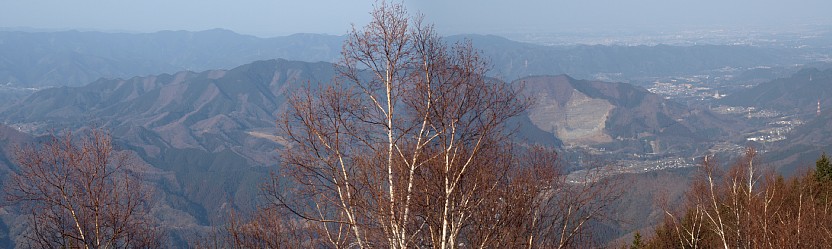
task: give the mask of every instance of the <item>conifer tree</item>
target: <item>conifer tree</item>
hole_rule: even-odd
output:
[[[632,249],[637,249],[644,248],[644,244],[642,240],[642,235],[641,237],[640,232],[636,232],[633,239],[632,243],[630,247]]]
[[[826,182],[832,180],[832,165],[829,160],[829,159],[824,152],[816,162],[815,176],[817,181],[822,182]]]

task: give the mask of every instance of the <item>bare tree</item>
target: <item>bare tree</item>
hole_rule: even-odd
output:
[[[16,148],[15,157],[19,170],[15,172],[7,188],[7,200],[19,205],[28,216],[28,230],[24,235],[29,246],[44,248],[135,248],[158,247],[162,241],[160,232],[147,215],[145,204],[148,194],[147,188],[128,170],[132,160],[128,153],[120,153],[113,150],[111,137],[107,132],[95,129],[75,141],[70,131],[59,137],[53,135],[51,140],[42,145],[34,145]]]
[[[832,218],[828,209],[829,201],[823,197],[827,191],[823,183],[816,182],[817,178],[810,174],[787,181],[770,171],[763,171],[756,163],[756,150],[747,147],[745,155],[726,171],[722,172],[712,157],[708,156],[703,160],[700,176],[688,193],[687,209],[683,215],[667,211],[668,218],[664,225],[665,229],[670,229],[679,242],[672,246],[680,248],[710,248],[714,247],[731,248],[770,248],[803,247],[814,248],[827,246],[830,234],[829,223]],[[667,234],[656,234],[661,238],[654,240],[656,244],[670,245],[662,241],[667,239]]]
[[[488,65],[467,42],[449,47],[436,35],[431,26],[421,24],[420,19],[411,19],[401,5],[382,4],[372,13],[373,21],[362,30],[352,30],[344,46],[340,81],[332,86],[316,90],[307,90],[291,98],[289,112],[279,123],[280,128],[292,142],[292,147],[283,152],[284,165],[295,181],[305,189],[291,198],[281,194],[274,196],[284,205],[302,217],[324,223],[324,231],[336,247],[354,244],[363,247],[385,245],[395,248],[405,248],[417,245],[444,248],[456,247],[464,228],[468,226],[477,206],[498,190],[501,181],[511,164],[505,148],[511,147],[504,121],[525,111],[529,102],[508,84],[484,77]],[[344,231],[350,231],[349,238],[345,237]]]
[[[470,244],[478,248],[568,248],[579,247],[584,248],[598,246],[591,222],[610,220],[608,207],[621,196],[623,182],[604,173],[609,167],[595,167],[568,174],[564,172],[564,163],[553,149],[540,146],[531,146],[523,151],[509,154],[513,160],[514,166],[508,169],[499,188],[499,192],[494,194],[491,202],[483,202],[478,207],[483,209],[473,217],[471,225],[477,228],[470,232]]]
[[[543,202],[540,206],[540,219],[542,223],[538,231],[539,245],[550,248],[589,247],[598,247],[595,235],[599,235],[592,228],[591,223],[615,219],[609,215],[609,207],[620,198],[625,188],[626,183],[612,175],[607,171],[616,171],[615,167],[605,166],[597,162],[589,162],[599,165],[591,166],[586,169],[568,174],[555,174],[554,184],[549,184],[540,197]]]
[[[561,173],[557,153],[547,148],[520,146],[514,142],[513,130],[506,121],[526,111],[532,101],[520,94],[518,87],[486,77],[488,64],[469,41],[448,45],[435,32],[432,26],[423,24],[420,17],[411,18],[401,5],[381,3],[372,13],[373,20],[363,29],[352,29],[344,45],[343,58],[338,67],[341,75],[330,85],[302,88],[289,98],[287,112],[277,121],[277,126],[290,143],[281,154],[282,167],[262,188],[268,204],[258,210],[254,217],[261,217],[263,212],[287,213],[302,220],[285,217],[276,220],[260,219],[234,225],[233,238],[254,238],[255,247],[279,247],[288,245],[264,238],[263,234],[293,236],[305,246],[320,246],[324,243],[334,248],[371,247],[409,248],[414,247],[452,248],[463,247],[567,247],[589,240],[588,223],[603,217],[604,208],[615,198],[612,181],[596,171],[575,179]],[[238,240],[232,244],[243,247],[252,243]]]
[[[228,233],[228,238],[217,238],[216,233],[213,237],[217,240],[213,246],[205,245],[198,245],[198,247],[205,248],[225,248],[229,247],[240,248],[318,248],[328,244],[316,237],[319,233],[314,232],[314,227],[305,220],[287,219],[287,215],[272,206],[268,206],[259,209],[249,221],[244,221],[238,220],[237,215],[233,214],[226,229]]]

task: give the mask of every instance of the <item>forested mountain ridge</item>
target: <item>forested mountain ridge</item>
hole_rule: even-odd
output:
[[[474,45],[488,56],[494,64],[494,69],[491,73],[498,77],[510,80],[528,76],[567,74],[578,79],[593,79],[611,75],[618,78],[628,79],[636,77],[677,75],[682,74],[699,74],[705,71],[722,69],[726,67],[743,68],[762,66],[789,65],[807,60],[800,55],[812,52],[798,49],[787,49],[748,46],[716,45],[675,46],[669,45],[610,46],[602,45],[545,46],[518,42],[493,35],[457,35],[447,39],[459,41],[469,38]]]
[[[813,68],[806,68],[788,77],[776,79],[730,95],[718,101],[718,103],[735,106],[754,106],[760,108],[771,109],[784,112],[793,115],[800,115],[815,114],[818,102],[823,107],[828,106],[832,106],[832,89],[832,69],[821,70]]]
[[[206,226],[224,220],[229,208],[250,209],[257,199],[259,183],[277,163],[275,151],[283,141],[276,135],[275,122],[288,95],[301,85],[329,82],[335,72],[332,63],[311,63],[281,60],[271,60],[252,63],[229,70],[211,70],[199,73],[187,71],[171,74],[125,79],[99,80],[85,86],[52,88],[40,91],[17,104],[6,107],[0,115],[5,123],[13,124],[11,129],[20,129],[35,134],[47,134],[53,131],[86,129],[87,125],[109,129],[119,148],[135,151],[142,160],[152,166],[152,182],[165,199],[159,201],[182,213],[168,218],[187,226]]]
[[[309,34],[297,34],[283,37],[263,38],[238,34],[227,30],[216,29],[196,32],[184,31],[166,31],[136,34],[69,31],[57,32],[34,32],[0,31],[0,83],[26,87],[63,86],[80,86],[102,78],[121,78],[179,72],[183,70],[198,71],[217,69],[228,69],[257,60],[274,59],[279,58],[314,62],[323,61],[330,62],[338,57],[342,40],[340,36]]]

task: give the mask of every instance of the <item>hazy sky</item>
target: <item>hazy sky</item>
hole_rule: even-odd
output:
[[[405,2],[411,12],[421,12],[445,34],[469,33],[503,33],[517,31],[552,32],[582,30],[649,30],[653,29],[678,30],[689,28],[731,27],[752,28],[775,26],[782,29],[805,24],[832,24],[832,1],[825,0],[457,0],[409,0]],[[251,0],[224,1],[206,0],[1,0],[0,5],[0,27],[27,27],[45,29],[70,29],[145,32],[164,30],[203,30],[215,28],[229,29],[241,33],[262,36],[284,35],[301,32],[314,33],[342,34],[349,29],[351,23],[366,24],[374,1],[335,0],[305,0],[283,1]]]

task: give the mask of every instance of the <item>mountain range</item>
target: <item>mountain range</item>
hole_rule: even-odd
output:
[[[343,36],[312,34],[297,34],[283,37],[263,38],[238,34],[227,30],[215,29],[200,32],[178,31],[166,31],[136,34],[68,31],[46,32],[0,31],[0,86],[24,88],[63,86],[80,86],[102,78],[125,78],[183,71],[200,71],[218,69],[229,69],[252,61],[278,58],[311,62],[335,62],[339,58]],[[457,35],[446,38],[451,43],[468,39],[489,58],[493,65],[492,76],[510,81],[525,76],[567,74],[579,78],[594,78],[600,74],[618,75],[619,77],[667,75],[682,73],[696,73],[728,67],[745,67],[783,65],[807,62],[805,55],[815,50],[718,45],[676,46],[663,45],[651,46],[589,46],[585,45],[567,46],[545,46],[513,41],[497,36],[471,35]]]
[[[319,61],[331,61],[339,56],[343,38],[339,36],[308,34],[297,34],[283,37],[263,38],[238,34],[227,30],[215,29],[200,32],[178,31],[166,31],[136,34],[69,31],[57,32],[38,32],[0,31],[0,83],[28,87],[63,86],[80,86],[102,78],[123,78],[176,72],[185,70],[200,71],[215,69],[228,69],[257,60],[281,58],[314,62]]]
[[[506,79],[514,79],[527,76],[567,74],[573,77],[586,79],[607,78],[627,80],[637,77],[682,75],[687,74],[701,74],[707,71],[727,68],[750,68],[760,66],[789,65],[808,62],[802,55],[814,52],[814,50],[789,49],[745,46],[717,45],[675,46],[667,45],[614,46],[596,45],[546,46],[517,42],[493,35],[468,35],[447,37],[452,41],[468,39],[494,63],[493,75]]]
[[[51,88],[39,91],[15,105],[7,106],[0,115],[3,122],[11,125],[13,131],[20,130],[33,134],[47,134],[52,131],[85,129],[88,125],[109,129],[119,148],[133,151],[148,165],[147,178],[160,194],[156,215],[181,227],[201,227],[224,222],[230,209],[249,210],[255,206],[260,185],[278,163],[276,151],[282,141],[275,133],[274,122],[291,90],[309,82],[327,82],[334,74],[334,67],[328,63],[311,63],[279,60],[253,62],[230,70],[211,70],[198,73],[187,71],[176,73],[126,79],[100,80],[81,87],[67,87]]]
[[[125,79],[101,79],[84,86],[50,88],[36,92],[23,100],[0,109],[0,120],[11,127],[6,130],[40,134],[63,129],[75,130],[94,125],[109,129],[121,148],[133,151],[147,164],[148,179],[164,197],[159,205],[157,216],[198,227],[223,222],[230,208],[245,210],[254,207],[259,193],[258,186],[271,172],[279,168],[276,151],[284,141],[276,132],[275,121],[292,91],[304,85],[327,84],[336,74],[335,65],[324,62],[313,63],[283,60],[270,60],[251,63],[228,70],[189,71]],[[693,110],[629,84],[578,80],[562,75],[529,77],[512,82],[523,86],[528,95],[533,93],[538,103],[518,120],[521,125],[521,135],[530,140],[573,146],[603,147],[623,153],[661,153],[690,150],[724,133],[725,120],[706,111]]]

